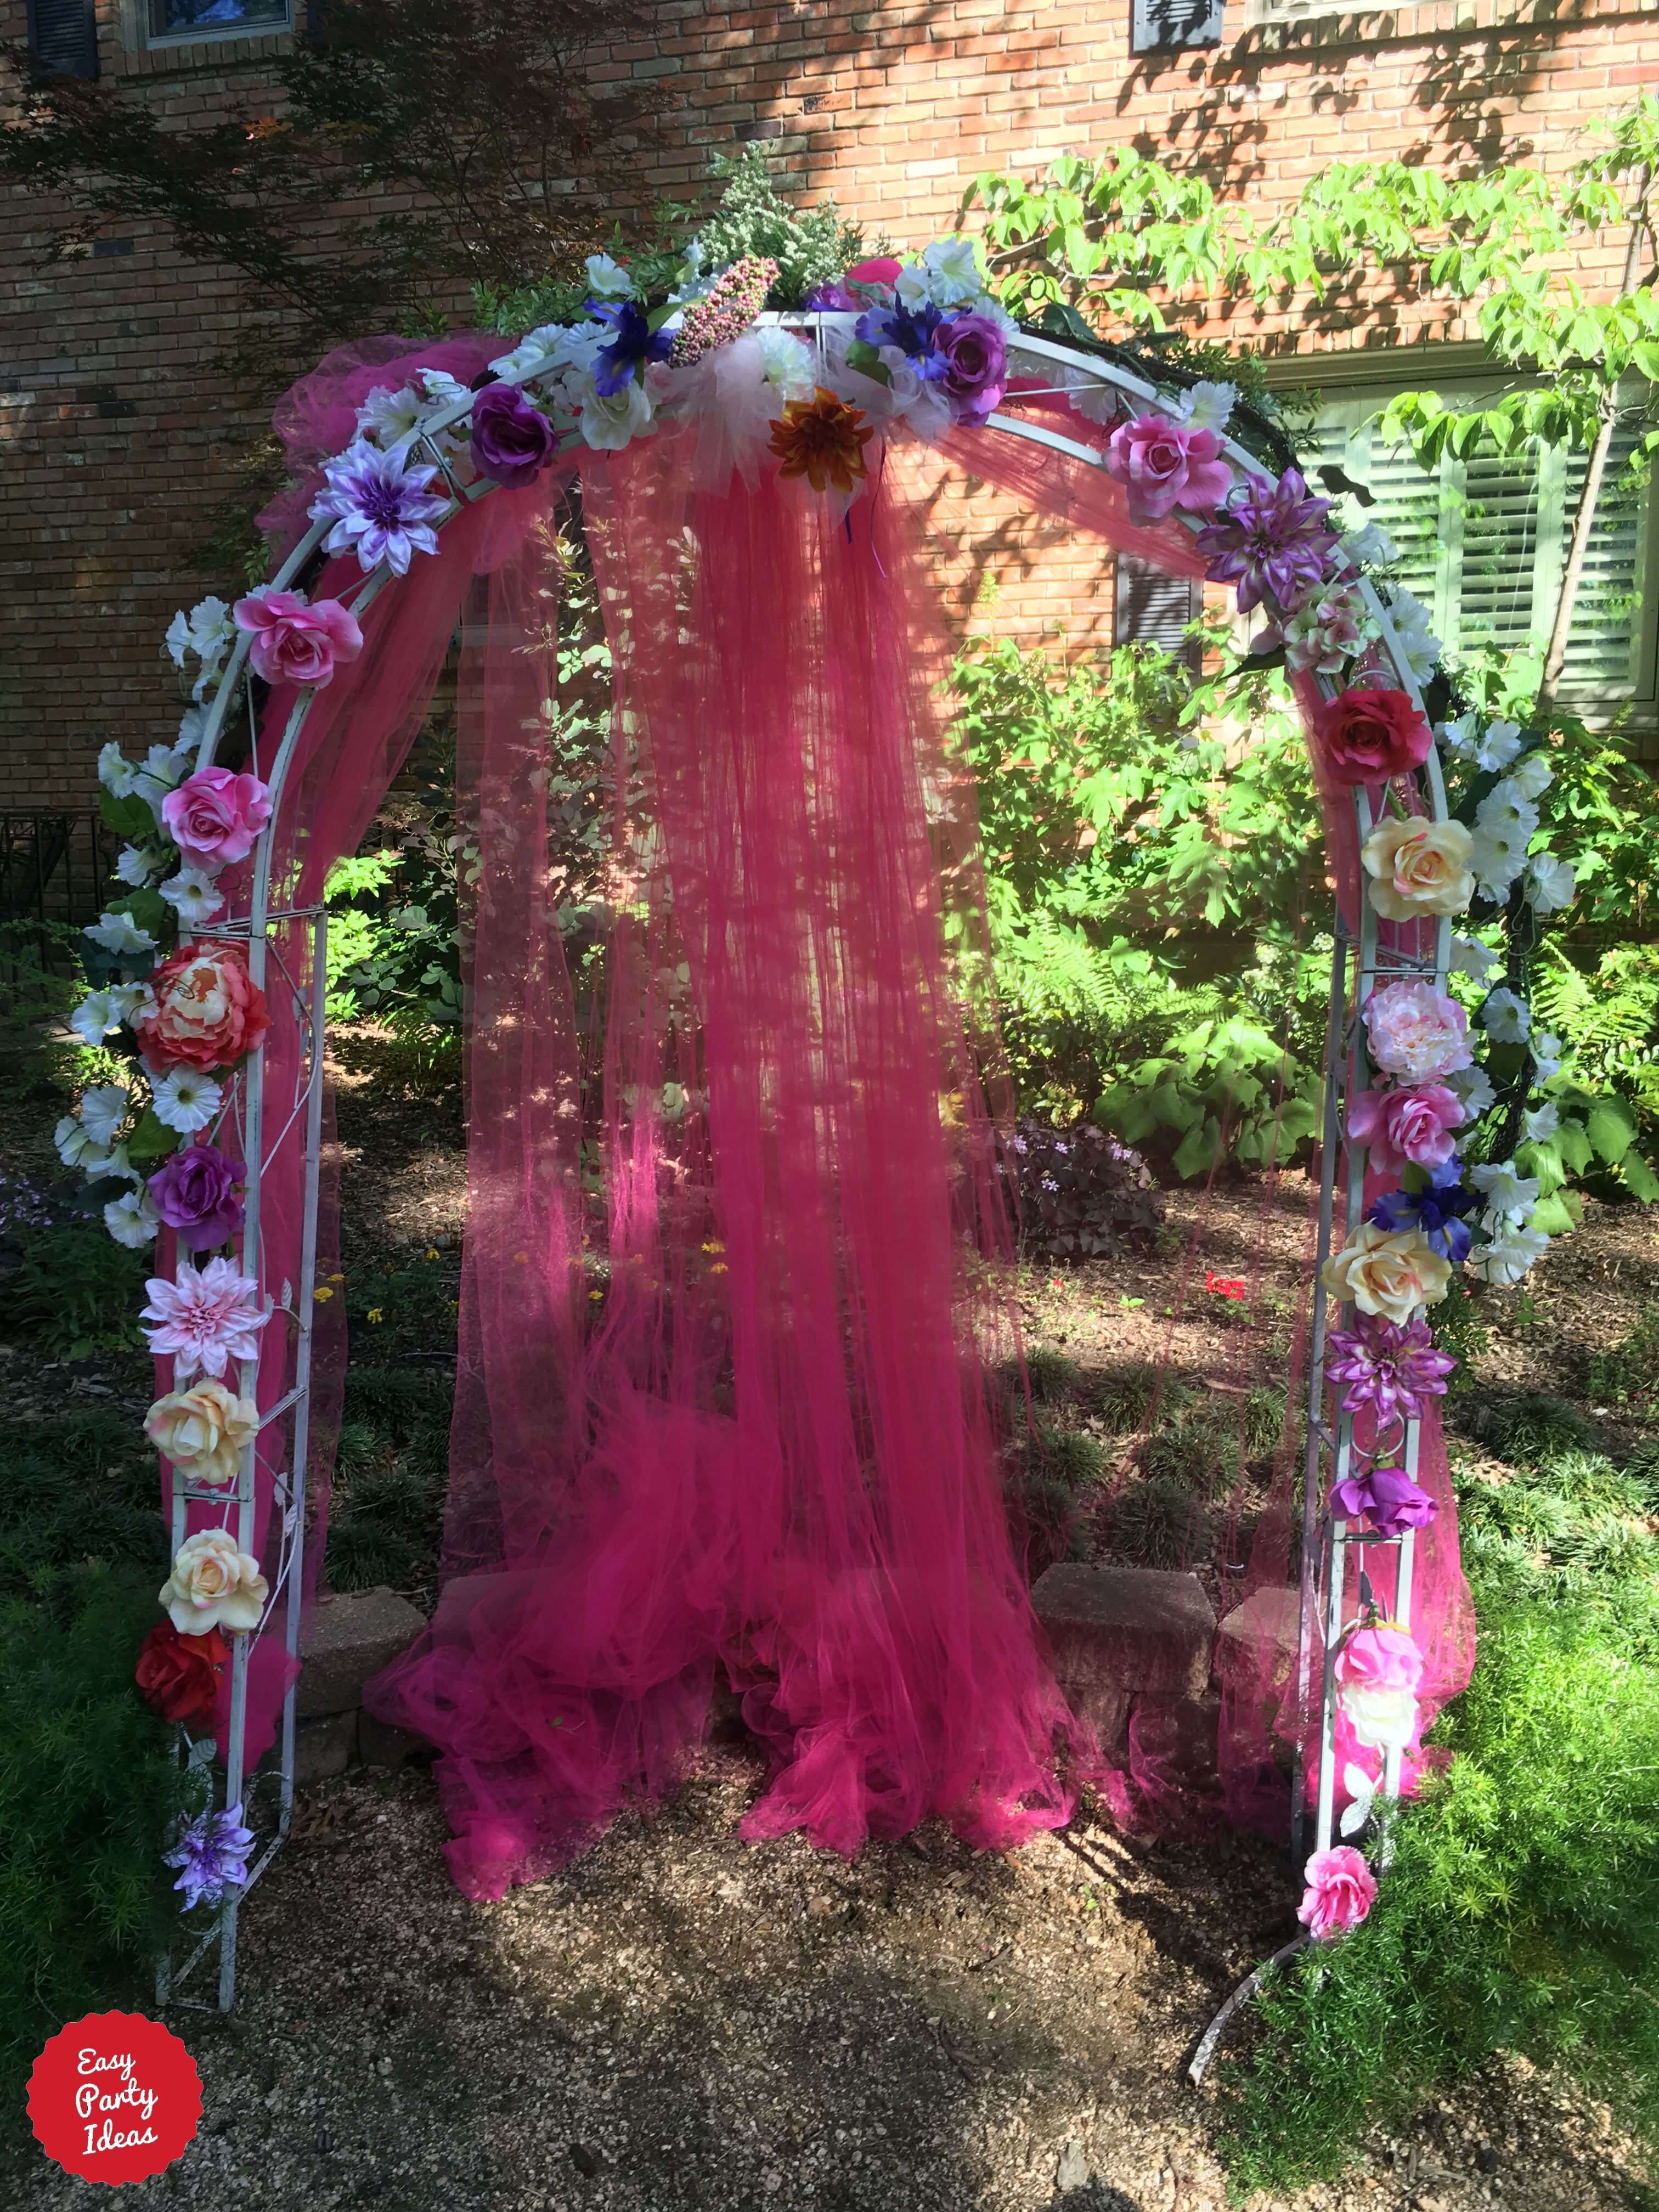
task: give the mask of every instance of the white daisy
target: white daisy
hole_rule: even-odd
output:
[[[173,1068],[153,1081],[152,1092],[153,1109],[162,1125],[184,1134],[193,1134],[209,1126],[220,1109],[222,1095],[221,1085],[193,1067]]]
[[[356,411],[356,426],[358,436],[371,436],[383,452],[401,453],[414,441],[422,409],[422,400],[410,386],[394,391],[387,387],[377,387],[371,391]]]

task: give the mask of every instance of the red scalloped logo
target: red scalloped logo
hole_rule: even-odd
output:
[[[195,2063],[182,2041],[161,2023],[137,2014],[112,2012],[88,2015],[61,2030],[48,2041],[33,2066],[27,2105],[33,2131],[46,2154],[66,2171],[83,2179],[113,2185],[143,2181],[159,2173],[180,2155],[197,2133],[202,2110],[201,2081]]]

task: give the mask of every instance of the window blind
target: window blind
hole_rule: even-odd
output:
[[[1400,546],[1401,580],[1432,611],[1434,630],[1455,657],[1486,647],[1541,652],[1549,632],[1585,466],[1585,456],[1550,448],[1510,457],[1443,458],[1433,471],[1423,470],[1407,447],[1385,444],[1376,426],[1388,398],[1374,389],[1363,394],[1328,397],[1317,421],[1317,465],[1334,463],[1375,495],[1370,510],[1346,502],[1349,521],[1376,520]],[[1634,446],[1633,432],[1615,435],[1577,600],[1561,690],[1586,708],[1636,698],[1644,677],[1639,619],[1646,502],[1618,483]]]

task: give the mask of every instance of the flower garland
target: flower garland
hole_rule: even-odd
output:
[[[1521,1280],[1565,1214],[1522,1156],[1553,1132],[1555,1108],[1528,1101],[1559,1067],[1559,1042],[1532,1030],[1524,983],[1540,919],[1571,903],[1573,872],[1536,845],[1538,799],[1552,780],[1540,733],[1467,714],[1440,726],[1450,818],[1427,821],[1412,804],[1435,733],[1393,671],[1427,684],[1442,653],[1419,601],[1378,577],[1399,556],[1377,527],[1343,532],[1296,469],[1236,471],[1224,444],[1237,389],[1203,380],[1138,411],[1107,379],[1070,365],[1058,389],[1076,413],[1109,430],[1103,457],[1137,526],[1186,526],[1213,580],[1267,619],[1254,647],[1330,686],[1314,736],[1328,775],[1381,799],[1361,852],[1366,896],[1379,920],[1398,924],[1464,915],[1504,928],[1503,981],[1479,992],[1501,956],[1475,936],[1454,939],[1454,966],[1475,986],[1474,1018],[1430,975],[1406,975],[1372,989],[1359,1011],[1376,1083],[1349,1100],[1350,1175],[1397,1176],[1323,1274],[1352,1323],[1328,1334],[1327,1376],[1346,1413],[1368,1415],[1373,1445],[1331,1493],[1330,1510],[1388,1541],[1430,1523],[1435,1505],[1396,1462],[1406,1431],[1455,1364],[1431,1341],[1425,1311],[1445,1297],[1455,1268],[1489,1284]],[[812,337],[759,320],[777,267],[752,255],[715,269],[693,238],[663,299],[642,296],[626,263],[592,255],[581,317],[529,331],[470,391],[438,369],[368,393],[346,450],[325,460],[310,512],[328,552],[404,575],[471,484],[521,489],[573,448],[612,453],[656,432],[696,424],[692,471],[714,494],[765,469],[845,510],[872,478],[872,447],[900,430],[927,441],[985,424],[1006,398],[1020,331],[988,289],[975,242],[957,236],[908,261],[868,259],[815,290],[799,313]],[[170,624],[165,644],[191,691],[178,742],[132,764],[112,744],[99,757],[104,818],[128,840],[115,872],[125,888],[85,935],[89,990],[71,1023],[90,1047],[118,1038],[129,1079],[91,1087],[56,1132],[60,1156],[87,1174],[111,1236],[137,1249],[167,1225],[183,1254],[173,1280],[150,1279],[143,1319],[153,1352],[173,1358],[174,1388],[151,1406],[145,1431],[198,1497],[228,1492],[259,1415],[224,1379],[231,1363],[252,1359],[273,1308],[228,1251],[243,1226],[240,1164],[223,1146],[229,1081],[260,1045],[270,1016],[237,943],[211,936],[223,870],[247,858],[271,812],[258,776],[189,765],[239,631],[265,683],[320,689],[363,650],[360,626],[343,604],[264,586],[234,603],[209,596]],[[258,1565],[222,1527],[188,1538],[160,1595],[168,1618],[145,1639],[137,1680],[156,1711],[190,1725],[210,1718],[231,1637],[258,1629],[270,1595]],[[1422,1657],[1407,1631],[1368,1609],[1347,1628],[1336,1659],[1339,1700],[1356,1743],[1381,1752],[1414,1745]],[[1346,1846],[1310,1859],[1303,1921],[1322,1939],[1362,1921],[1376,1887],[1360,1854]],[[187,1906],[246,1878],[239,1807],[183,1834],[175,1854]],[[1350,1762],[1344,1834],[1364,1825],[1375,1779]]]

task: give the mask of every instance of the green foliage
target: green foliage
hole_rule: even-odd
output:
[[[1254,671],[1231,684],[1194,679],[1183,665],[1156,648],[1133,645],[1066,668],[1007,641],[971,641],[953,669],[957,741],[978,780],[989,927],[1006,1038],[1024,1103],[1066,1121],[1087,1112],[1129,1145],[1151,1149],[1181,1176],[1206,1174],[1215,1154],[1252,1164],[1290,1157],[1316,1127],[1324,962],[1301,938],[1305,885],[1319,869],[1317,813],[1299,726],[1279,672]],[[1225,716],[1249,736],[1229,744],[1215,734]]]
[[[327,1572],[333,1587],[350,1589],[386,1583],[404,1589],[430,1585],[434,1580],[447,1479],[452,1385],[448,1364],[424,1373],[411,1366],[354,1364],[347,1372],[345,1415],[338,1443],[327,1542]],[[423,1270],[406,1270],[363,1280],[348,1297],[355,1342],[372,1339],[368,1356],[394,1359],[434,1350],[453,1336],[455,1319],[452,1282],[434,1262]]]
[[[0,1279],[0,1329],[21,1334],[53,1358],[80,1358],[94,1351],[137,1346],[142,1340],[136,1316],[152,1259],[148,1249],[134,1251],[114,1243],[99,1218],[77,1218],[66,1210],[50,1227],[35,1228],[28,1235],[13,1269]]]
[[[869,252],[861,226],[842,215],[832,199],[823,199],[810,209],[796,209],[777,193],[764,143],[756,140],[744,144],[735,156],[714,155],[710,169],[723,188],[713,216],[699,227],[708,267],[719,268],[749,254],[775,260],[780,272],[769,297],[769,306],[796,307],[816,284],[836,279]]]
[[[1659,1419],[1659,1304],[1645,1306],[1631,1334],[1611,1350],[1594,1355],[1588,1366],[1585,1387],[1595,1400],[1629,1408],[1641,1418]]]
[[[150,1582],[152,1595],[167,1576],[169,1558],[155,1455],[131,1420],[111,1411],[87,1409],[36,1422],[0,1424],[0,1461],[7,1473],[0,1494],[0,1598],[27,1597],[49,1587],[57,1571],[94,1559],[123,1570],[134,1566]]]
[[[46,2039],[65,2021],[117,2002],[143,2007],[142,1983],[176,1914],[170,1907],[159,1855],[183,1802],[181,1770],[168,1752],[173,1732],[146,1710],[131,1685],[137,1642],[156,1619],[155,1569],[63,1566],[40,1573],[29,1596],[0,1598],[0,2094],[20,2101],[27,2069]]]

